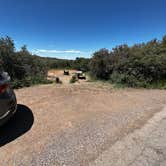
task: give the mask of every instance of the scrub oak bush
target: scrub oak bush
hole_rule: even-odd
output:
[[[11,84],[13,88],[20,88],[26,86],[34,85],[35,84],[47,83],[50,82],[46,80],[47,72],[48,68],[44,60],[41,58],[35,55],[33,55],[27,50],[26,46],[23,46],[20,51],[16,51],[14,45],[14,41],[8,36],[4,38],[0,38],[0,62],[1,60],[0,66],[1,70],[6,70],[4,71],[8,72],[11,77]]]
[[[110,51],[106,49],[102,49],[97,52],[95,52],[90,62],[90,69],[91,75],[97,78],[97,79],[101,79],[108,80],[114,83],[123,84],[130,87],[153,87],[162,88],[166,86],[166,36],[160,41],[155,39],[147,43],[137,44],[130,47],[126,45],[122,45],[115,48]]]
[[[70,78],[70,83],[74,83],[78,81],[78,79],[76,75],[73,75],[71,79]]]

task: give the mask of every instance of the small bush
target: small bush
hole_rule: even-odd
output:
[[[123,73],[113,72],[110,77],[110,81],[113,83],[119,84],[123,84],[129,87],[146,87],[148,85],[149,81],[150,80],[145,79],[142,75],[137,75],[137,76],[129,74]]]
[[[25,77],[24,79],[20,80],[16,79],[11,81],[11,87],[15,89],[26,87],[28,87],[32,85],[43,84],[48,84],[52,83],[52,81],[42,78],[43,77],[39,77],[35,76],[37,77]]]
[[[73,75],[70,81],[70,83],[74,83],[78,81],[78,80],[76,75]]]

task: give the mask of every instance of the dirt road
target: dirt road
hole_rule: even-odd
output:
[[[90,83],[79,85],[44,85],[17,90],[16,93],[19,105],[17,114],[15,116],[8,124],[0,128],[0,166],[7,166],[19,165],[24,166],[38,165],[73,166],[85,166],[91,164],[98,159],[100,155],[106,151],[118,141],[143,126],[155,114],[163,109],[166,104],[166,91],[162,90],[126,89],[118,89],[116,90],[110,87],[112,86]]]

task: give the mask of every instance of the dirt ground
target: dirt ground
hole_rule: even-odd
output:
[[[73,85],[68,84],[56,85],[44,85],[21,89],[16,91],[18,102],[18,109],[17,113],[9,123],[0,128],[0,166],[11,166],[15,165],[26,166],[36,165],[73,166],[85,166],[92,162],[105,151],[113,145],[114,143],[135,130],[135,129],[140,128],[156,113],[160,111],[166,104],[166,91],[164,90],[127,89],[113,89],[110,85],[98,83],[86,83]]]
[[[64,70],[62,70],[58,69],[60,70],[56,69],[57,70],[51,69],[53,70],[49,70],[48,73],[48,78],[49,80],[53,80],[55,77],[59,77],[59,78],[62,82],[64,84],[69,84],[70,82],[70,80],[72,77],[76,72],[76,70],[67,70],[65,71],[69,71],[69,76],[64,75]],[[89,79],[87,75],[86,77],[88,78],[85,80],[79,80],[77,83],[77,84],[84,83]]]

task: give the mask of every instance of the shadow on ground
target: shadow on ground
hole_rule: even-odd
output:
[[[34,117],[32,111],[26,106],[22,105],[18,105],[17,112],[15,114],[4,126],[0,127],[0,147],[1,147],[14,140],[24,134],[31,129],[32,126],[34,121]]]

